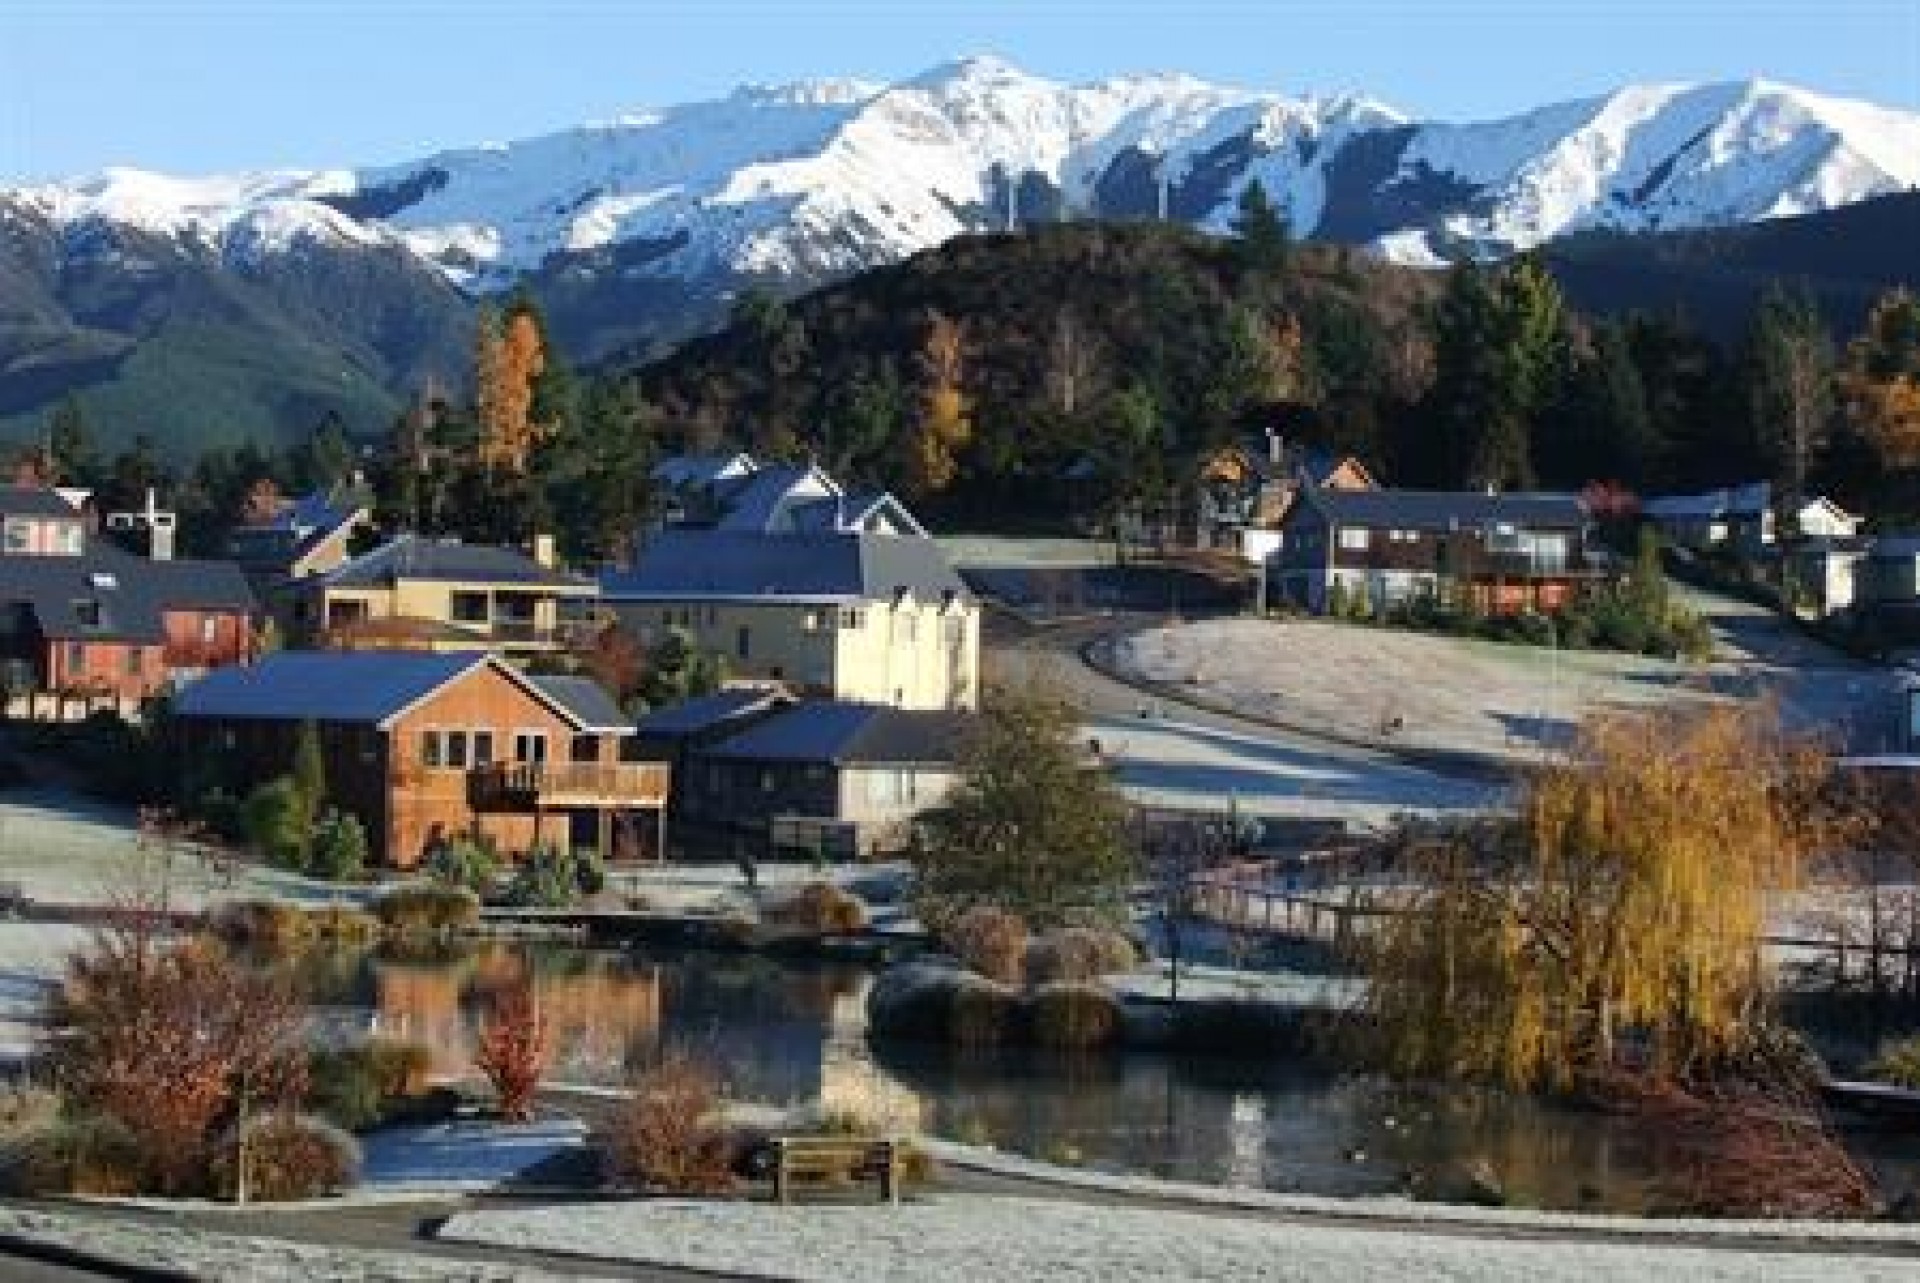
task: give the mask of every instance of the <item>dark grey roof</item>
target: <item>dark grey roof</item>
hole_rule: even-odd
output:
[[[431,540],[404,534],[326,574],[322,581],[333,587],[387,587],[399,580],[465,581],[575,588],[589,586],[589,582],[540,565],[526,553],[506,547]]]
[[[680,600],[690,598],[827,600],[882,599],[905,587],[924,600],[937,600],[948,594],[964,595],[967,589],[933,540],[915,536],[870,535],[851,532],[814,532],[773,535],[734,531],[668,529],[651,539],[631,569],[609,572],[601,582],[603,596],[610,601]]]
[[[55,490],[38,486],[0,485],[0,514],[45,517],[59,517],[74,518],[80,515],[77,509]]]
[[[768,688],[741,688],[721,691],[685,700],[650,712],[639,719],[636,729],[640,735],[665,738],[693,735],[772,707],[791,698],[780,690]]]
[[[941,710],[904,710],[884,705],[836,701],[807,701],[770,716],[705,751],[705,755],[720,759],[825,763],[836,765],[951,765],[956,762],[974,723],[972,714]]]
[[[103,540],[93,540],[82,555],[0,555],[0,605],[29,608],[41,633],[49,638],[119,640],[158,644],[165,639],[164,614],[168,609],[195,609],[252,612],[256,602],[239,567],[227,562],[184,560],[153,561],[127,552]]]
[[[1578,528],[1588,523],[1587,512],[1577,495],[1539,492],[1482,493],[1395,489],[1349,490],[1314,488],[1303,492],[1306,503],[1293,509],[1297,513],[1310,505],[1335,524],[1359,526],[1441,530],[1482,527],[1504,523],[1530,527]]]
[[[284,651],[268,655],[252,666],[219,669],[182,688],[173,707],[178,716],[229,719],[294,720],[378,724],[468,671],[492,661],[485,652]]]
[[[626,733],[632,730],[631,719],[625,714],[604,687],[592,678],[582,676],[534,675],[527,680],[554,704],[563,710],[582,730]]]
[[[752,472],[757,466],[750,456],[737,452],[732,454],[684,455],[668,456],[654,465],[650,474],[653,480],[672,487],[707,486],[721,480],[727,475]]]

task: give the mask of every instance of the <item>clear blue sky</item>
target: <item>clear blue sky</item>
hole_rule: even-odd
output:
[[[1415,114],[1470,120],[1637,80],[1769,77],[1920,110],[1920,0],[1267,0],[677,0],[552,0],[0,0],[0,183],[126,165],[189,172],[276,165],[310,166],[403,160],[443,147],[524,136],[630,110],[723,93],[737,83],[837,74],[896,79],[962,53],[995,52],[1039,74],[1077,81],[1127,71],[1174,69],[1221,81],[1291,93],[1362,89]]]

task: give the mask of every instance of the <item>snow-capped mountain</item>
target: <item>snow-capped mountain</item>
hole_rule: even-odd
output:
[[[1163,74],[1064,86],[987,57],[953,62],[894,85],[835,80],[742,89],[723,99],[647,112],[517,143],[455,150],[398,166],[183,179],[121,168],[76,181],[0,192],[0,203],[53,226],[75,253],[97,249],[100,228],[130,228],[207,251],[229,266],[250,267],[303,244],[403,248],[467,291],[505,288],[534,273],[601,272],[693,282],[745,277],[808,282],[893,260],[956,235],[1040,218],[1169,216],[1220,227],[1244,185],[1257,177],[1304,235],[1370,244],[1397,261],[1424,263],[1531,247],[1566,232],[1597,227],[1639,230],[1716,226],[1820,210],[1920,184],[1920,116],[1765,82],[1629,87],[1603,97],[1548,106],[1507,120],[1468,124],[1422,123],[1366,96],[1294,99]]]

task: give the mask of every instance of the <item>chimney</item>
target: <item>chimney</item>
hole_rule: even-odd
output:
[[[164,511],[159,508],[154,490],[148,489],[146,499],[145,510],[142,515],[148,531],[148,556],[155,561],[171,561],[174,555],[176,515],[170,511]]]
[[[557,560],[554,535],[548,533],[536,533],[532,541],[532,557],[537,564],[546,569],[555,569]]]
[[[1268,463],[1277,466],[1284,462],[1286,450],[1284,437],[1277,429],[1270,427],[1265,430],[1268,446]]]

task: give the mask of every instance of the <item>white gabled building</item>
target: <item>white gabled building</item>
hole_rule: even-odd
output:
[[[898,499],[885,492],[848,492],[816,465],[748,467],[694,482],[680,516],[642,542],[632,568],[609,572],[601,582],[602,600],[637,638],[649,644],[673,629],[683,630],[700,649],[722,655],[732,676],[783,682],[806,694],[913,709],[968,709],[978,704],[980,606],[933,539]]]

